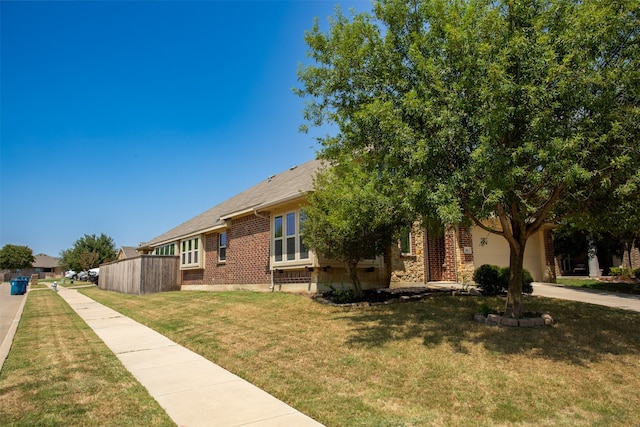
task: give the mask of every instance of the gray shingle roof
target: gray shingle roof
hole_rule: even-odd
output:
[[[38,254],[34,256],[34,261],[31,265],[35,268],[55,268],[59,266],[59,259],[49,256],[45,254]]]
[[[187,237],[224,225],[224,218],[228,218],[252,209],[259,210],[263,207],[267,207],[282,201],[295,198],[311,190],[313,186],[313,177],[322,164],[320,160],[313,160],[273,176],[227,200],[159,236],[145,243],[152,247],[178,240]]]
[[[138,256],[137,247],[126,246],[122,246],[120,249],[124,254],[125,258],[133,258],[137,256]]]

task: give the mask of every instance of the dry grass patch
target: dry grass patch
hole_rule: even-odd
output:
[[[44,425],[59,426],[65,425],[102,426],[175,425],[158,404],[121,364],[117,358],[94,333],[56,293],[43,290],[29,294],[11,351],[0,373],[0,426]]]
[[[550,311],[557,323],[552,327],[508,329],[477,324],[470,317],[485,301],[499,309],[503,304],[502,300],[465,297],[438,296],[417,302],[373,307],[339,308],[322,305],[300,296],[280,293],[233,292],[229,293],[176,292],[142,296],[123,295],[90,288],[82,292],[154,329],[257,385],[328,426],[475,426],[516,425],[521,426],[636,425],[640,417],[640,314],[566,301],[532,298],[526,300],[525,310]]]

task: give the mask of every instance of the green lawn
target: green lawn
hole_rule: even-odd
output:
[[[630,294],[640,295],[640,283],[613,282],[601,281],[594,279],[583,279],[562,277],[557,279],[557,284],[565,286],[577,287],[614,292]]]
[[[79,291],[147,325],[253,383],[328,426],[584,426],[637,425],[640,418],[640,313],[566,301],[531,297],[525,299],[525,311],[548,310],[557,322],[553,327],[512,329],[475,324],[470,317],[484,303],[499,310],[504,304],[500,298],[438,296],[401,304],[351,308],[331,307],[314,302],[305,296],[280,293],[225,292],[172,292],[143,296],[124,295],[89,287]],[[12,351],[0,375],[0,425],[171,425],[171,421],[86,325],[57,294],[45,290],[30,293]]]
[[[498,309],[503,307],[502,299],[490,298],[439,296],[417,302],[358,308],[339,308],[322,305],[302,296],[279,293],[233,292],[229,293],[175,292],[143,296],[130,296],[88,288],[82,292],[149,326],[255,384],[328,426],[475,426],[516,425],[520,426],[637,425],[640,417],[640,314],[591,305],[532,297],[526,299],[525,311],[549,311],[558,322],[552,327],[529,329],[507,329],[477,324],[471,321],[472,315],[483,302]]]
[[[57,293],[45,289],[29,292],[21,320],[14,339],[13,345],[0,373],[0,425],[5,426],[169,426],[174,424],[159,405],[122,365],[117,358]]]

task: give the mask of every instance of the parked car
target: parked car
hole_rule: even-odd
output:
[[[73,270],[69,270],[65,272],[64,277],[69,279],[73,279],[77,277],[77,273]]]
[[[90,269],[88,272],[88,280],[96,284],[98,283],[99,275],[99,268],[93,268],[95,269]]]
[[[78,273],[77,274],[77,279],[83,281],[84,281],[88,280],[89,276],[89,273],[86,271],[82,271]]]

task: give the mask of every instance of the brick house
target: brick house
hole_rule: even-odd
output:
[[[179,257],[182,290],[231,290],[235,289],[305,291],[315,292],[323,289],[329,284],[349,284],[348,274],[340,263],[318,257],[304,246],[300,227],[305,218],[304,209],[306,193],[312,190],[314,173],[322,166],[319,160],[313,160],[273,176],[138,247],[138,253]],[[403,233],[402,239],[386,256],[360,262],[362,284],[364,288],[386,287],[390,280],[393,287],[423,285],[430,281],[444,281],[461,282],[470,280],[475,266],[480,266],[478,262],[508,265],[508,251],[498,239],[489,238],[478,228],[478,236],[474,236],[475,229],[470,227],[447,227],[443,236],[430,236],[417,226]],[[546,230],[530,242],[525,257],[525,268],[530,269],[536,281],[546,279],[550,274],[548,265],[553,267],[553,253],[549,252],[550,234]]]

